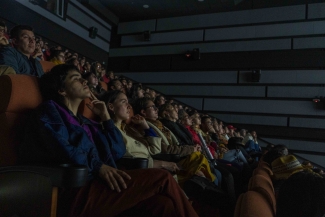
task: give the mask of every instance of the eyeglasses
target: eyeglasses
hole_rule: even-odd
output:
[[[155,110],[159,110],[157,109],[159,108],[154,105],[150,106],[144,108],[146,109],[149,108],[153,108]]]

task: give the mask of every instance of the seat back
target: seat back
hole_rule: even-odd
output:
[[[26,118],[28,111],[34,109],[42,102],[42,98],[40,92],[37,78],[32,76],[24,75],[7,75],[3,76],[0,76],[0,91],[1,95],[0,104],[0,148],[1,148],[0,155],[0,166],[16,165],[17,159],[17,147],[20,143],[22,138],[24,122]]]
[[[52,190],[52,183],[49,177],[36,173],[24,171],[0,171],[0,189],[1,187],[0,196],[0,216],[13,216],[40,217],[51,216]]]
[[[249,182],[248,188],[250,191],[254,191],[258,192],[262,195],[264,196],[264,197],[268,202],[271,206],[273,210],[273,211],[275,215],[276,207],[276,200],[273,185],[271,180],[270,177],[266,177],[261,175],[256,175],[252,177],[251,178]]]
[[[107,83],[103,82],[105,81],[100,81],[101,86],[106,92],[108,90],[108,86]]]
[[[271,169],[262,167],[257,167],[253,172],[253,176],[256,175],[262,175],[266,177],[271,177],[271,176],[273,173]]]
[[[40,61],[40,63],[44,72],[45,73],[49,72],[55,65],[53,62],[45,61]]]
[[[236,204],[234,215],[234,217],[240,217],[241,211],[242,202],[244,195],[245,194],[241,194],[238,198]]]
[[[275,215],[272,207],[264,196],[258,192],[252,191],[247,191],[242,197],[240,205],[240,211],[235,211],[236,214],[241,213],[235,217],[275,217]]]

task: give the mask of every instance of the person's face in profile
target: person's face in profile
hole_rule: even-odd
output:
[[[80,99],[78,100],[83,100],[90,97],[90,91],[86,80],[82,78],[80,73],[75,70],[71,70],[73,71],[69,71],[64,81],[64,88],[58,92],[70,100],[75,100]]]

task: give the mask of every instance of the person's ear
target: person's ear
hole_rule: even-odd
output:
[[[144,117],[146,117],[146,114],[144,109],[141,109],[140,114]]]
[[[66,91],[64,89],[60,89],[58,92],[61,96],[65,97],[66,95]]]
[[[12,38],[11,41],[11,42],[15,47],[18,43],[16,38]]]
[[[107,106],[108,110],[110,110],[113,114],[114,112],[114,105],[112,103],[108,103]]]

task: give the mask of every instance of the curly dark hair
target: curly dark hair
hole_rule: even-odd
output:
[[[58,93],[58,91],[63,89],[65,86],[64,81],[69,71],[78,70],[74,65],[61,64],[54,67],[53,67],[51,71],[43,75],[40,79],[40,90],[43,97],[43,100],[53,100],[58,103],[62,103],[63,101],[63,96]]]
[[[145,109],[145,108],[148,104],[149,101],[153,101],[149,98],[145,97],[141,98],[140,98],[135,101],[132,105],[134,113],[135,114],[140,114],[141,116],[141,110],[144,109]]]

